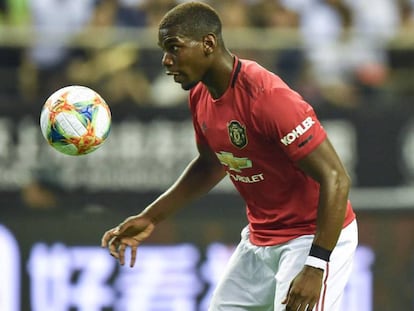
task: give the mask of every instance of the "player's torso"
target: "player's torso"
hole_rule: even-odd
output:
[[[296,161],[307,153],[324,139],[325,134],[309,105],[303,103],[302,99],[277,77],[252,63],[247,63],[247,72],[242,69],[236,83],[233,83],[219,99],[213,100],[205,86],[199,84],[190,94],[190,105],[197,137],[199,143],[206,143],[214,151],[229,177],[246,202],[249,222],[253,242],[262,245],[272,245],[302,234],[311,234],[315,227],[319,193],[319,185],[297,167]]]
[[[205,107],[199,107],[198,111],[197,119],[202,130],[204,136],[233,181],[250,184],[261,183],[265,180],[265,175],[269,178],[269,174],[279,174],[280,169],[277,169],[278,164],[287,160],[285,156],[278,147],[258,132],[253,123],[248,111],[249,105],[247,101],[240,98],[236,95],[234,101],[222,103],[221,101],[211,102],[206,101]],[[267,163],[273,163],[272,167]],[[243,102],[244,106],[240,103]]]
[[[259,105],[266,104],[261,102],[260,86],[242,84],[229,88],[219,100],[213,100],[206,90],[201,93],[197,105],[193,111],[194,117],[203,135],[225,169],[229,177],[250,206],[254,204],[277,206],[279,200],[283,201],[292,188],[297,186],[299,179],[303,179],[304,176],[281,148],[277,137],[268,137],[261,131],[253,114]]]

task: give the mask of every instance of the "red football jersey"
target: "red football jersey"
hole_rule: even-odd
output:
[[[254,61],[236,59],[231,84],[223,95],[218,99],[213,99],[205,86],[201,82],[190,91],[189,102],[198,144],[207,144],[216,154],[231,180],[245,201],[250,231],[250,241],[256,245],[275,245],[305,234],[315,234],[319,192],[319,184],[300,170],[295,162],[313,151],[326,137],[326,133],[316,116],[312,107],[296,92],[291,89],[276,75],[263,68]],[[348,224],[356,217],[349,201],[344,226]]]

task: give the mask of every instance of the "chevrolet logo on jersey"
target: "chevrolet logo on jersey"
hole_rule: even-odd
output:
[[[237,121],[233,120],[227,124],[228,129],[228,133],[232,144],[239,148],[244,148],[247,144],[247,139],[246,130],[245,126],[241,125],[239,121]]]
[[[218,158],[221,163],[229,168],[229,170],[239,172],[243,169],[252,167],[252,161],[247,158],[242,158],[234,157],[233,153],[221,151],[220,153],[216,153],[216,154]]]

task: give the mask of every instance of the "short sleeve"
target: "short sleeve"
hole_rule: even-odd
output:
[[[254,107],[253,116],[255,127],[267,137],[271,141],[276,143],[293,161],[297,161],[312,152],[327,136],[323,127],[318,119],[314,110],[298,93],[288,88],[276,88],[264,93]]]

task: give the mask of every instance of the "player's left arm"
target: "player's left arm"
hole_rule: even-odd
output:
[[[336,246],[344,222],[351,183],[350,179],[340,159],[328,138],[327,138],[308,155],[301,159],[297,163],[301,170],[315,180],[320,184],[320,192],[316,232],[313,244],[318,251],[322,251],[322,255],[327,255],[329,258],[330,253]],[[283,303],[286,304],[286,310],[304,310],[313,310],[313,308],[319,300],[322,284],[323,270],[306,264],[302,270],[291,283],[290,288]]]
[[[327,250],[332,251],[336,245],[338,239],[343,226],[351,183],[350,178],[342,162],[336,152],[329,139],[327,137],[317,148],[308,155],[298,161],[298,165],[304,172],[310,176],[320,184],[320,192],[317,222],[317,228],[313,244],[317,245]]]
[[[275,141],[292,161],[294,161],[301,170],[320,184],[320,193],[317,224],[317,230],[314,243],[319,246],[330,251],[335,247],[344,221],[351,181],[340,159],[330,141],[313,108],[297,93],[287,88],[271,88],[262,95],[259,102],[266,102],[266,105],[255,105],[252,114],[260,132],[271,139],[277,139]]]

